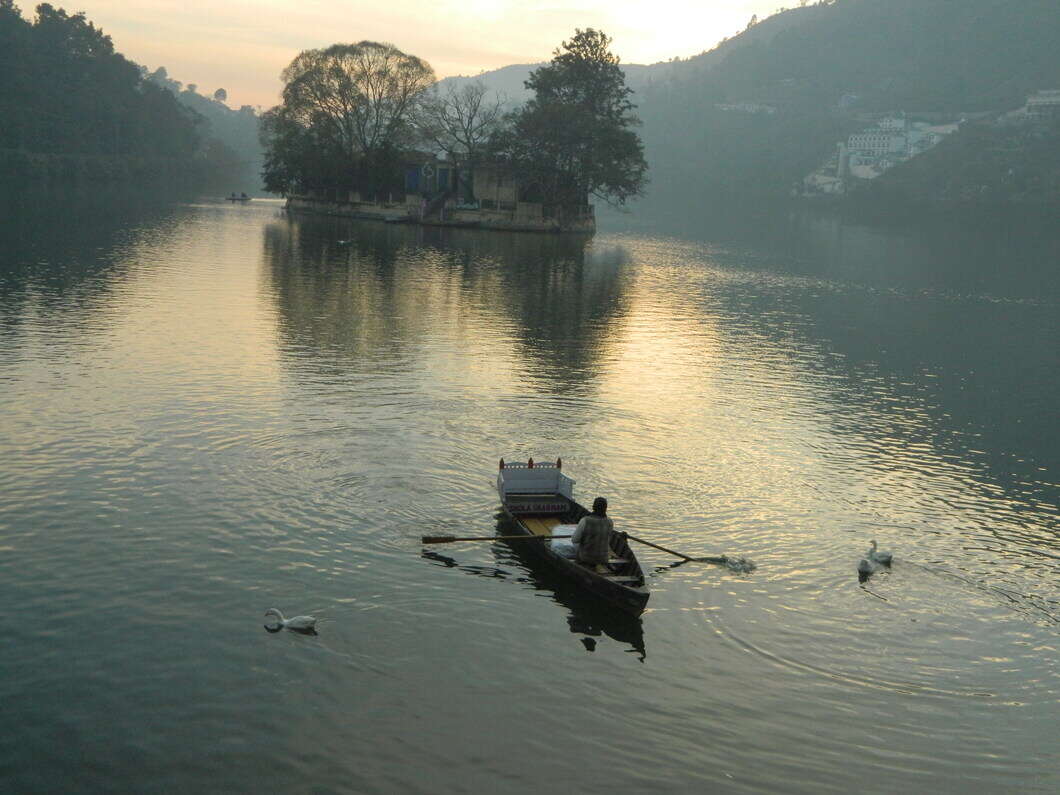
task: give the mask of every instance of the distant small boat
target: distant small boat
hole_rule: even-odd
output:
[[[574,481],[561,472],[562,462],[535,463],[531,458],[527,463],[500,463],[497,485],[504,513],[510,518],[518,534],[541,537],[541,541],[514,541],[512,547],[540,557],[560,574],[577,583],[588,591],[635,615],[642,613],[650,596],[641,567],[626,538],[620,533],[613,534],[610,546],[610,559],[600,572],[570,558],[570,542],[565,538],[548,539],[553,536],[568,537],[581,518],[590,512],[574,500],[572,494]]]
[[[253,199],[244,193],[238,196],[234,193],[226,198],[228,201],[237,202],[247,202]]]

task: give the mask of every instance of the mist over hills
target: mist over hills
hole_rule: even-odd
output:
[[[0,0],[0,187],[19,189],[44,185],[67,186],[135,185],[139,187],[250,188],[260,185],[259,164],[254,162],[254,150],[259,151],[256,112],[249,106],[235,112],[222,103],[199,96],[167,78],[162,68],[149,77],[146,69],[120,54],[111,38],[80,12],[71,14],[44,2],[36,7],[34,15],[27,18],[11,0]]]
[[[797,23],[802,18],[797,14],[784,11],[748,27],[737,37],[727,38],[709,50],[685,59],[677,58],[649,65],[637,64],[621,64],[628,86],[638,93],[650,90],[657,84],[664,84],[681,75],[705,71],[718,63],[736,48],[752,43],[770,41],[775,35]],[[531,93],[523,85],[533,70],[546,64],[544,63],[510,65],[474,76],[459,76],[447,77],[440,81],[441,88],[451,84],[458,86],[481,79],[495,92],[506,97],[511,103],[520,103],[529,98]]]
[[[212,96],[199,93],[197,84],[185,84],[169,77],[166,67],[160,67],[145,76],[148,81],[168,91],[185,107],[194,113],[201,128],[202,135],[222,143],[237,159],[232,168],[234,183],[231,188],[248,191],[262,191],[261,171],[264,157],[259,138],[259,117],[255,108],[249,105],[242,105],[237,111],[227,105],[227,93],[222,87]]]
[[[439,87],[444,90],[446,86],[452,85],[457,87],[480,80],[499,96],[504,98],[511,105],[517,105],[531,98],[531,92],[525,88],[525,82],[534,70],[546,64],[545,63],[511,65],[475,76],[456,76],[444,78],[439,81]],[[674,61],[651,65],[621,64],[621,68],[625,75],[627,85],[635,91],[645,91],[656,82],[669,79],[678,63]]]

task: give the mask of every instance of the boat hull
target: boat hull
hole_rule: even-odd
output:
[[[511,544],[519,551],[532,556],[548,566],[558,574],[582,587],[586,591],[633,615],[639,615],[645,610],[650,594],[644,584],[643,575],[636,559],[625,538],[615,541],[619,548],[614,550],[631,562],[624,567],[627,571],[634,571],[640,583],[628,584],[614,581],[573,560],[554,552],[549,541],[516,541]],[[524,521],[522,515],[512,511],[507,504],[502,504],[502,510],[514,534],[530,536],[541,536],[532,531]],[[564,523],[574,523],[588,512],[584,507],[569,499],[570,509],[563,517]]]

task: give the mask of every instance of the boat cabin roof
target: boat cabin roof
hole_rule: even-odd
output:
[[[558,458],[556,462],[541,463],[535,462],[532,458],[526,463],[507,463],[501,459],[497,483],[498,491],[502,502],[508,503],[511,496],[558,495],[573,501],[573,488],[575,481],[562,472],[562,463]]]

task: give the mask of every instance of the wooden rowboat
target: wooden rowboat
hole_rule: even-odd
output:
[[[532,459],[525,463],[507,463],[502,459],[500,463],[497,485],[503,511],[511,521],[514,535],[529,536],[533,540],[511,542],[525,552],[539,557],[558,573],[582,586],[585,590],[635,615],[639,615],[645,608],[650,595],[641,567],[626,538],[620,533],[612,534],[610,559],[602,571],[577,562],[571,554],[570,542],[565,537],[572,533],[580,519],[590,512],[573,499],[574,480],[562,473],[562,462],[535,463]]]

